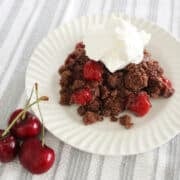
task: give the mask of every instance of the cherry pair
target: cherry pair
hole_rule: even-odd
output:
[[[36,95],[37,99],[31,104],[29,104],[33,93],[33,90],[27,104],[24,109],[18,109],[13,112],[10,116],[8,122],[8,126],[6,130],[0,130],[0,162],[9,162],[13,160],[16,156],[18,154],[20,162],[24,167],[32,173],[38,174],[46,172],[53,164],[55,159],[55,155],[53,150],[49,147],[45,145],[44,140],[44,124],[40,122],[37,116],[28,111],[29,108],[37,103],[42,122],[43,120],[39,106],[39,102],[48,100],[49,99],[45,96],[38,98],[38,86],[39,85],[35,84]],[[38,137],[42,131],[41,141]]]

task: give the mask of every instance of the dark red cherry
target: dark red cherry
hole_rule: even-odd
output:
[[[23,120],[23,116],[17,120],[17,121],[10,131],[16,137],[22,139],[31,138],[29,137],[34,137],[40,134],[41,130],[41,123],[39,119],[33,114],[27,111]],[[23,109],[18,109],[12,113],[10,117],[8,122],[9,124],[16,118],[19,113],[23,111]]]
[[[13,135],[9,134],[4,137],[0,137],[0,158],[0,162],[9,162],[13,160],[16,156],[19,149],[19,145],[17,141]],[[0,136],[1,136],[4,131],[5,130],[0,129]]]
[[[22,145],[19,154],[19,159],[24,168],[30,171],[31,173],[36,174],[40,174],[45,172],[49,170],[52,166],[54,162],[55,158],[55,155],[54,150],[45,145],[43,146],[41,141],[39,139],[35,138],[31,138],[26,140],[25,140]]]

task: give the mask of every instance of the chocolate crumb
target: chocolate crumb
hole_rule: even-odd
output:
[[[120,117],[119,116],[119,121],[121,125],[125,127],[126,129],[130,129],[133,125],[132,120],[131,122],[131,117],[128,115],[124,115]]]
[[[113,117],[112,115],[110,120],[114,122],[118,121],[118,118],[114,116]]]
[[[131,117],[127,115],[122,116],[118,119],[117,116],[126,109],[128,102],[132,100],[133,98],[132,94],[140,93],[144,91],[152,98],[157,98],[162,97],[167,98],[173,95],[174,91],[175,91],[171,83],[164,75],[163,69],[156,60],[152,59],[151,54],[146,50],[144,50],[144,56],[142,62],[138,64],[130,63],[124,69],[120,69],[113,73],[110,72],[101,61],[97,61],[102,65],[102,79],[98,80],[93,80],[85,79],[84,72],[84,66],[88,61],[92,60],[86,55],[85,46],[82,42],[76,44],[74,51],[69,54],[65,60],[65,63],[59,68],[58,73],[60,77],[59,83],[61,87],[60,94],[60,104],[65,105],[69,105],[73,104],[71,96],[77,91],[86,88],[88,88],[92,97],[88,103],[84,105],[80,105],[77,110],[78,114],[83,117],[84,124],[91,124],[103,120],[103,117],[109,117],[111,121],[119,121],[121,125],[128,129],[132,127]]]

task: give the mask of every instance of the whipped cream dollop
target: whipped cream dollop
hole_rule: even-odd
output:
[[[84,35],[83,41],[86,47],[86,51],[88,56],[92,59],[96,61],[101,60],[111,73],[119,69],[123,68],[130,63],[136,63],[136,64],[141,62],[143,58],[143,52],[145,47],[148,43],[150,41],[151,35],[143,30],[139,30],[133,25],[129,22],[120,17],[111,17],[106,23],[95,26],[87,31],[85,37]]]

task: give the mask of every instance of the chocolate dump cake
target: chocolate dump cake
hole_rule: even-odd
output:
[[[130,128],[133,124],[130,117],[127,115],[118,118],[118,115],[125,110],[129,110],[137,116],[143,116],[148,112],[151,106],[150,97],[153,98],[163,97],[167,98],[171,96],[174,92],[171,82],[164,76],[164,73],[158,62],[152,58],[150,53],[145,50],[143,60],[141,63],[137,64],[131,63],[124,68],[112,73],[107,69],[101,61],[94,61],[86,55],[85,46],[83,43],[78,43],[72,53],[68,55],[64,65],[61,66],[59,70],[61,90],[60,91],[60,104],[67,105],[77,104],[78,106],[77,111],[82,118],[85,124],[91,124],[103,120],[103,117],[110,117],[110,121],[119,121],[121,125],[125,126],[126,128]]]

